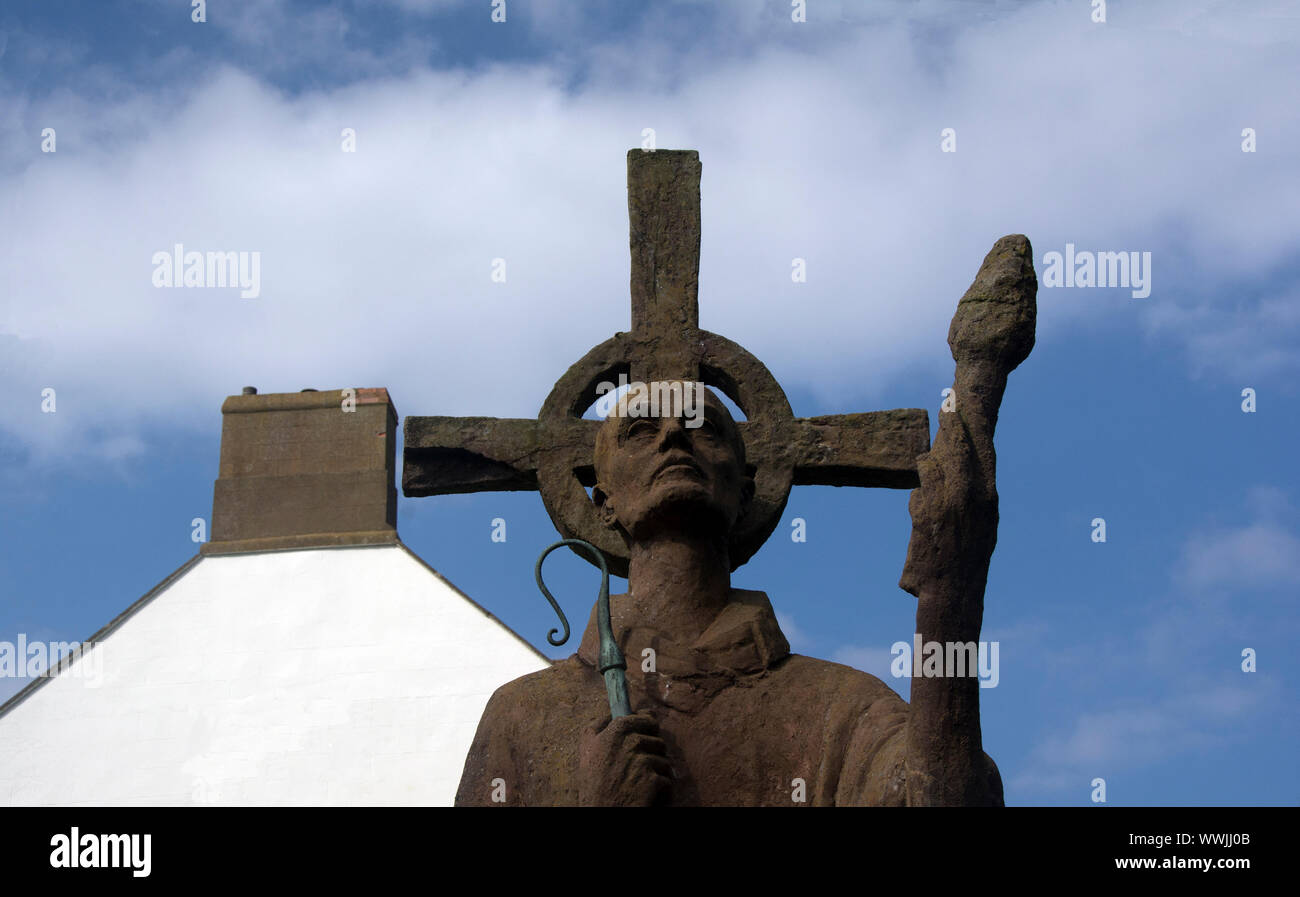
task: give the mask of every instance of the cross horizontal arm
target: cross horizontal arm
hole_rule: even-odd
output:
[[[537,470],[548,460],[584,475],[590,466],[598,421],[577,419],[541,422],[531,419],[429,416],[407,418],[404,425],[403,494],[411,497],[491,491],[535,491],[539,489]]]
[[[491,491],[529,491],[538,489],[536,474],[539,454],[538,421],[530,419],[507,419],[484,417],[429,417],[407,417],[404,427],[403,493],[407,496],[423,496]]]
[[[794,465],[793,484],[901,488],[914,488],[919,485],[916,458],[930,449],[928,414],[925,409],[896,409],[885,411],[801,418],[785,422],[746,421],[740,424],[747,445],[765,446],[773,458],[783,458]]]

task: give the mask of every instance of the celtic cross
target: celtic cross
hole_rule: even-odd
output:
[[[558,379],[535,420],[479,417],[409,417],[405,423],[403,491],[408,497],[488,491],[539,490],[551,519],[563,537],[586,540],[602,550],[612,574],[627,576],[627,551],[618,534],[602,525],[584,488],[595,485],[593,456],[598,421],[581,418],[598,397],[597,386],[625,376],[632,382],[679,380],[702,382],[725,393],[748,418],[738,422],[757,492],[733,539],[731,563],[736,568],[749,559],[776,528],[794,484],[915,489],[919,484],[916,458],[930,449],[928,413],[921,408],[796,418],[781,387],[765,365],[737,343],[698,327],[701,167],[697,151],[633,150],[627,157],[631,263],[631,327],[593,348]]]

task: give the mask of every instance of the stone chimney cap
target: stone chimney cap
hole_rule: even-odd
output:
[[[215,484],[211,539],[199,549],[204,555],[371,544],[397,543],[395,470],[397,414],[385,388],[354,388],[339,390],[230,396],[222,403],[223,425],[219,476]]]
[[[393,405],[386,388],[376,388],[360,388],[290,393],[249,394],[227,397],[222,406],[223,415],[228,414],[317,409],[341,410],[345,400],[352,399],[357,408],[366,405]]]

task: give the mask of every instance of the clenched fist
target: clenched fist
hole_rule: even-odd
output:
[[[579,748],[579,803],[584,806],[649,806],[665,803],[672,783],[671,765],[666,756],[666,744],[659,736],[658,723],[650,711],[643,711],[611,721],[609,717],[584,730]]]

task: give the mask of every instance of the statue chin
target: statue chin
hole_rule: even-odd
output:
[[[673,483],[670,488],[655,488],[653,495],[653,504],[646,505],[634,521],[623,522],[622,527],[632,542],[656,538],[665,534],[680,534],[705,532],[712,536],[722,532],[728,535],[735,522],[734,518],[730,519],[726,508],[716,500],[712,492],[699,483]]]

